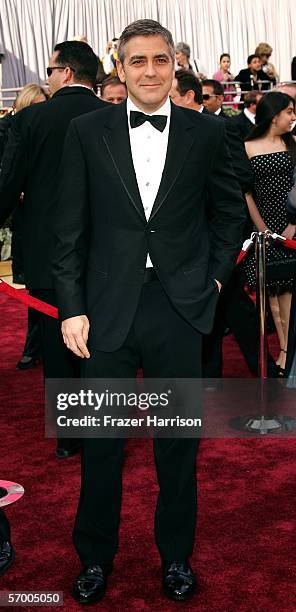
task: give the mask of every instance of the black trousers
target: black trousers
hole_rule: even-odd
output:
[[[109,353],[92,350],[90,341],[91,358],[82,362],[82,377],[87,378],[96,377],[134,378],[138,367],[142,367],[146,378],[170,377],[181,378],[195,378],[201,376],[201,336],[172,307],[159,282],[155,281],[144,284],[133,324],[123,345],[119,350]],[[121,489],[124,439],[85,439],[83,448],[81,493],[73,536],[75,546],[83,564],[88,565],[98,563],[102,564],[112,561],[117,549],[121,501]],[[155,516],[155,533],[157,546],[163,559],[180,561],[192,553],[195,530],[197,497],[196,492],[196,454],[198,446],[198,439],[154,439],[154,454],[159,486],[159,493]]]
[[[68,350],[63,341],[61,330],[60,322],[56,319],[47,315],[40,313],[39,320],[41,344],[44,372],[45,378],[74,378],[80,376],[80,360],[72,352]],[[49,289],[33,289],[29,291],[31,295],[54,306],[57,305],[53,291]]]
[[[9,522],[3,510],[1,508],[0,510],[0,544],[6,541],[10,540],[10,527]]]
[[[45,378],[80,378],[80,359],[73,354],[66,346],[63,341],[61,330],[60,322],[56,319],[41,313],[39,315],[39,325],[43,366],[44,374]],[[48,289],[29,290],[31,295],[48,303],[54,306],[57,305],[54,292]],[[65,439],[60,437],[58,440],[58,446],[66,449],[70,449],[73,443],[72,439],[68,438]]]

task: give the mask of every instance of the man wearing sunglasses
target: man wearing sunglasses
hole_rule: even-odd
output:
[[[202,96],[204,105],[210,113],[220,114],[222,110],[222,106],[224,98],[224,91],[223,87],[220,82],[213,79],[208,79],[202,82]]]
[[[23,246],[26,284],[32,295],[55,305],[55,300],[52,285],[52,276],[53,230],[55,222],[57,199],[57,182],[60,160],[62,154],[65,135],[71,120],[79,115],[103,108],[108,104],[98,99],[94,92],[98,62],[96,55],[87,43],[75,41],[66,41],[56,45],[47,68],[47,83],[52,97],[49,101],[26,108],[13,117],[10,136],[3,157],[0,178],[0,227],[12,211],[22,192],[24,192],[24,242]],[[57,320],[41,314],[41,330],[44,371],[46,377],[73,378],[79,374],[78,362],[64,346]],[[59,440],[57,455],[60,459],[77,453],[79,445],[76,440]]]

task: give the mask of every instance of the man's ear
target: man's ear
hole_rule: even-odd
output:
[[[65,69],[63,81],[64,81],[65,85],[69,85],[69,84],[73,83],[73,77],[74,73],[71,69],[70,67],[66,67]]]
[[[193,90],[188,90],[185,95],[186,103],[188,105],[192,104],[194,102],[195,94]]]
[[[123,65],[119,59],[116,60],[116,65],[118,76],[121,82],[124,83],[126,82],[125,74],[124,70]]]

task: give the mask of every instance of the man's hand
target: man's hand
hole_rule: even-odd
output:
[[[62,323],[61,329],[64,341],[68,349],[70,349],[73,353],[79,357],[84,358],[84,357],[89,358],[90,354],[87,348],[86,344],[88,339],[89,329],[89,323],[88,319],[86,315],[80,315],[78,316],[72,317],[64,320]]]

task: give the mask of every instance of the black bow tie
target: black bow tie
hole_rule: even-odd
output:
[[[135,128],[141,126],[145,121],[149,121],[153,127],[162,132],[163,132],[166,126],[167,120],[167,116],[161,115],[148,115],[142,112],[138,111],[130,111],[130,122],[131,128]]]

